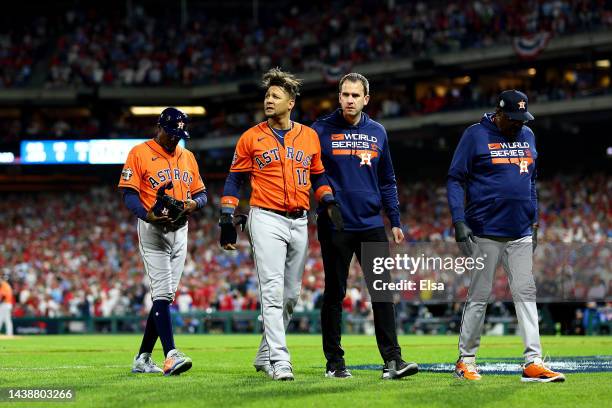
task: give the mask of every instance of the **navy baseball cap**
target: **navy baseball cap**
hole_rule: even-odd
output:
[[[533,120],[534,116],[528,112],[528,97],[522,92],[513,89],[504,91],[498,97],[498,106],[511,120],[528,121]]]
[[[186,126],[189,121],[189,116],[177,108],[169,107],[162,111],[158,120],[158,125],[163,128],[165,132],[171,136],[189,140],[190,136]]]

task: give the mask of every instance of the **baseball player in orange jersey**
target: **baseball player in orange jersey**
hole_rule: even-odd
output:
[[[192,360],[175,348],[169,306],[173,301],[184,267],[187,250],[187,215],[205,205],[207,200],[206,190],[193,153],[177,145],[179,140],[190,137],[186,129],[188,116],[176,108],[167,108],[161,113],[158,123],[158,132],[155,138],[135,146],[130,152],[122,171],[119,186],[123,193],[126,206],[138,217],[139,248],[150,283],[153,305],[148,317],[139,353],[134,359],[132,373],[162,373],[161,369],[154,364],[151,355],[158,336],[161,341],[165,356],[164,375],[177,375],[191,368]]]
[[[12,336],[13,334],[12,311],[14,300],[13,290],[8,282],[5,278],[0,278],[0,331],[4,325],[5,329],[6,336]]]
[[[264,106],[267,120],[246,131],[239,139],[224,190],[220,220],[221,232],[220,244],[224,249],[234,250],[237,236],[233,216],[234,210],[237,205],[240,186],[246,179],[250,178],[252,189],[247,229],[250,237],[258,282],[263,326],[262,340],[254,361],[255,370],[264,372],[274,380],[293,380],[294,378],[285,332],[300,294],[302,277],[308,248],[307,219],[311,187],[315,192],[316,198],[327,206],[328,214],[338,228],[342,230],[342,219],[326,177],[321,159],[321,150],[317,134],[310,128],[290,120],[290,114],[299,91],[300,82],[292,75],[275,68],[263,75],[263,86],[266,91]]]

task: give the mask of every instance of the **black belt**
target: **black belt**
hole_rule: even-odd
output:
[[[267,208],[259,207],[261,209],[267,211],[292,219],[297,219],[302,218],[305,214],[305,210],[284,211]]]

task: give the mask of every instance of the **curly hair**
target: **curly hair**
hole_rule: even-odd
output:
[[[278,86],[284,89],[290,96],[293,99],[300,95],[299,89],[302,84],[302,80],[297,78],[292,74],[281,70],[281,69],[277,67],[271,69],[262,76],[262,88],[267,90],[272,86]]]

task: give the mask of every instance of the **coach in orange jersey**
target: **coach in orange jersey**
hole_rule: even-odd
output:
[[[237,237],[234,210],[238,203],[240,186],[250,178],[252,190],[247,228],[250,238],[259,286],[259,294],[263,323],[263,337],[254,361],[255,370],[263,372],[275,380],[293,380],[294,376],[286,340],[285,332],[300,294],[302,277],[308,248],[307,219],[311,187],[314,191],[316,199],[327,207],[328,214],[339,229],[343,228],[341,215],[324,172],[318,135],[312,129],[304,125],[291,121],[290,115],[298,95],[301,82],[292,75],[275,68],[263,75],[263,87],[266,91],[264,102],[265,115],[267,120],[247,130],[238,141],[221,202],[221,231],[220,244],[225,249],[234,250]]]

